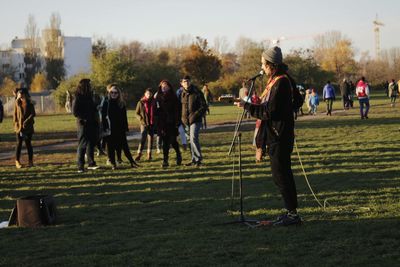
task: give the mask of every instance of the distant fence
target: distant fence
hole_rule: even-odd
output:
[[[65,112],[65,109],[63,108],[58,107],[52,95],[44,95],[42,96],[31,96],[32,101],[34,104],[36,113],[39,114],[49,114],[54,113]],[[15,98],[13,97],[1,97],[3,103],[5,115],[9,116],[13,115]]]

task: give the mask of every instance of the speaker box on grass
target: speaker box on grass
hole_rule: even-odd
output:
[[[38,227],[48,225],[55,224],[56,220],[56,205],[53,197],[46,195],[38,195],[36,196],[31,196],[23,197],[17,200],[16,204],[11,213],[9,220],[9,226],[15,225],[23,227]]]

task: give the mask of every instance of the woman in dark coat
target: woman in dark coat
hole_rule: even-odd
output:
[[[163,144],[163,162],[162,167],[167,168],[169,165],[168,161],[169,157],[169,149],[171,145],[176,153],[176,164],[181,166],[182,159],[177,140],[177,135],[179,134],[178,129],[180,122],[180,105],[177,97],[175,93],[172,88],[172,85],[166,80],[162,80],[159,85],[156,98],[154,102],[154,109],[155,119],[157,126],[157,133],[162,140]]]
[[[28,158],[29,160],[28,167],[33,167],[33,150],[31,142],[34,131],[34,118],[36,114],[34,106],[29,96],[27,88],[19,88],[16,93],[16,98],[14,108],[14,114],[13,118],[14,122],[14,127],[16,134],[16,139],[17,143],[16,148],[16,168],[21,168],[22,166],[20,162],[21,151],[22,147],[22,142],[25,141],[26,146],[28,153]]]
[[[87,155],[88,163],[88,168],[93,170],[98,168],[94,159],[94,148],[97,142],[98,138],[98,119],[96,106],[93,100],[93,94],[92,89],[90,83],[90,79],[82,79],[79,83],[77,89],[75,93],[75,99],[73,103],[73,115],[77,118],[78,140],[77,158],[78,172],[80,173],[84,171],[85,158],[85,154]]]
[[[115,154],[118,149],[122,149],[126,157],[129,161],[132,168],[134,168],[138,166],[134,160],[130,151],[127,141],[126,134],[129,130],[128,128],[127,113],[126,108],[121,95],[121,90],[116,86],[112,86],[108,92],[108,99],[103,105],[102,110],[102,114],[103,130],[111,129],[111,134],[104,137],[104,139],[107,145],[107,154],[113,170],[116,169],[116,165]]]

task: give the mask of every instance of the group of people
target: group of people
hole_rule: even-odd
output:
[[[345,78],[340,85],[340,90],[342,101],[343,109],[347,110],[353,107],[354,100],[353,102],[354,95],[356,96],[359,102],[360,106],[360,115],[361,119],[368,119],[370,90],[368,83],[365,78],[366,77],[361,77],[359,81],[355,84],[351,81],[350,81]],[[306,90],[304,89],[300,90],[300,91],[304,97],[306,105],[308,110],[308,114],[316,115],[318,107],[320,103],[318,94],[316,88],[311,88]],[[322,98],[326,105],[326,115],[332,116],[332,109],[333,103],[336,99],[336,95],[334,87],[329,80],[327,82],[323,88]]]
[[[190,141],[191,161],[185,165],[201,166],[203,160],[199,139],[199,132],[202,125],[202,120],[208,108],[204,95],[196,86],[192,85],[189,76],[185,76],[181,81],[181,88],[176,93],[169,80],[162,80],[159,84],[158,88],[154,95],[150,88],[146,89],[142,97],[136,105],[136,116],[140,123],[141,136],[135,160],[130,151],[127,140],[128,124],[126,107],[122,95],[121,89],[115,84],[107,85],[107,96],[103,98],[100,104],[95,103],[89,79],[82,79],[78,85],[72,107],[73,113],[77,119],[78,131],[78,145],[77,156],[78,172],[84,172],[85,154],[88,162],[88,169],[95,169],[99,168],[94,159],[94,148],[101,138],[107,148],[108,161],[114,170],[117,166],[115,156],[123,151],[132,168],[138,167],[137,161],[141,160],[147,142],[147,160],[152,160],[152,155],[154,135],[157,134],[158,139],[157,144],[162,144],[163,158],[162,167],[167,168],[169,164],[169,151],[171,146],[176,152],[176,165],[182,165],[182,156],[177,139],[181,128],[185,138]]]

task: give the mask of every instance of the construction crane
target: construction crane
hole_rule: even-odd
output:
[[[374,26],[375,38],[375,56],[378,61],[381,57],[380,42],[380,27],[383,26],[384,26],[384,24],[378,20],[378,15],[376,15],[376,19],[373,22]]]

